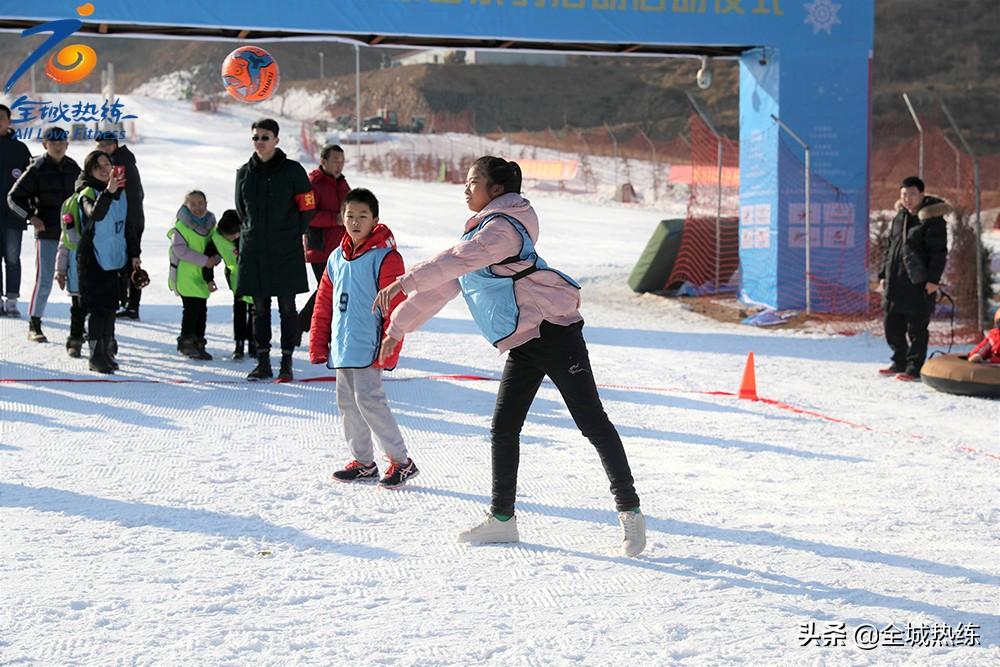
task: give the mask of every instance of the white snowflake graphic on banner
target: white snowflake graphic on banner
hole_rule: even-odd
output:
[[[832,29],[834,25],[842,23],[837,15],[841,5],[828,0],[816,0],[812,3],[807,3],[805,6],[809,14],[803,22],[813,25],[814,35],[821,31],[825,31],[828,35],[832,34]]]

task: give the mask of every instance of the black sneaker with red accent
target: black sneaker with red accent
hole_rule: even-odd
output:
[[[344,482],[372,482],[378,480],[378,470],[377,465],[373,462],[367,465],[353,459],[344,469],[337,471],[333,473],[333,479]]]
[[[898,374],[902,373],[905,369],[894,364],[893,364],[888,367],[879,369],[878,374],[883,377],[894,377]]]
[[[405,463],[398,463],[393,461],[386,472],[385,476],[379,480],[379,486],[385,488],[396,488],[402,485],[408,480],[418,475],[419,471],[412,460],[408,458]]]

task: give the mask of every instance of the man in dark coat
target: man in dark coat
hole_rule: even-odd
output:
[[[254,335],[257,346],[258,365],[247,377],[252,381],[273,377],[270,359],[271,327],[271,298],[277,297],[280,317],[282,358],[278,381],[290,381],[292,377],[292,354],[300,336],[294,296],[308,291],[302,238],[314,213],[315,198],[305,170],[298,162],[291,160],[277,147],[279,127],[274,119],[261,119],[251,125],[254,155],[237,171],[235,193],[236,210],[242,222],[237,295],[253,297],[255,310]]]
[[[925,185],[919,177],[909,177],[902,181],[896,215],[891,224],[883,268],[879,275],[883,298],[885,338],[892,351],[892,365],[879,371],[883,376],[894,376],[899,380],[912,381],[919,379],[922,366],[926,358],[929,337],[928,328],[947,258],[947,225],[944,218],[953,209],[945,200],[924,193]]]
[[[0,269],[0,316],[21,317],[17,305],[21,281],[21,268],[20,257],[23,234],[26,227],[26,220],[10,210],[7,201],[7,195],[14,184],[27,168],[31,160],[31,155],[27,146],[16,138],[14,130],[10,128],[11,111],[6,105],[0,104],[0,261],[3,265]],[[5,295],[7,303],[2,303]]]
[[[53,283],[56,258],[61,231],[61,209],[64,201],[75,193],[75,184],[81,170],[78,164],[66,154],[68,146],[68,133],[61,127],[49,127],[45,132],[43,140],[44,154],[35,159],[14,185],[7,198],[10,209],[33,225],[36,243],[36,270],[35,283],[29,307],[29,322],[28,339],[35,342],[48,342],[42,330],[42,321]]]
[[[98,134],[96,148],[108,154],[113,165],[125,168],[125,189],[128,205],[126,232],[130,235],[127,241],[130,248],[134,248],[135,255],[131,255],[121,275],[121,304],[123,308],[115,317],[138,320],[141,291],[131,280],[132,271],[137,267],[141,251],[141,240],[144,230],[144,192],[135,156],[125,144],[119,144],[118,134],[112,130]]]

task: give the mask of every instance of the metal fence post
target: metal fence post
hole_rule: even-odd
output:
[[[924,132],[921,124],[910,101],[907,93],[903,93],[902,97],[908,109],[912,119],[918,131],[919,139],[918,166],[918,176],[923,180],[924,174]]]
[[[805,173],[805,299],[807,315],[812,313],[811,302],[811,163],[810,146],[805,142],[781,120],[772,113],[771,118],[783,129],[804,149]]]
[[[975,221],[974,226],[976,241],[976,292],[977,314],[977,327],[983,329],[986,325],[983,292],[983,286],[984,280],[982,262],[982,251],[981,206],[981,190],[979,166],[977,157],[959,129],[943,99],[939,97],[939,103],[950,124],[966,151],[972,159],[973,165],[975,197]]]
[[[611,138],[613,145],[613,157],[614,179],[613,181],[615,190],[617,191],[618,183],[618,151],[617,140],[605,121],[604,126],[606,130]]]
[[[646,133],[640,128],[638,133],[643,137],[650,147],[652,159],[652,168],[654,201],[659,200],[658,185],[658,164],[655,146]]]
[[[961,154],[959,150],[947,137],[942,134],[942,138],[948,146],[952,149],[955,156],[955,185],[956,191],[961,191]]]

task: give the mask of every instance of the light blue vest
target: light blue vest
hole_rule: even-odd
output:
[[[106,271],[114,271],[123,268],[127,260],[125,236],[124,232],[127,212],[127,197],[123,191],[118,199],[112,201],[106,214],[102,220],[89,223],[93,228],[93,247],[98,264]]]
[[[377,360],[382,340],[383,318],[381,313],[372,313],[372,306],[378,290],[379,275],[384,259],[395,248],[375,248],[352,260],[346,260],[340,250],[336,249],[329,258],[326,271],[333,284],[331,329],[334,343],[327,364],[329,368],[367,368]]]
[[[523,225],[513,217],[500,213],[486,216],[475,228],[461,236],[464,241],[472,239],[493,219],[500,217],[510,222],[522,237],[522,247],[520,253],[495,264],[465,274],[459,278],[462,293],[477,325],[484,336],[494,346],[515,332],[518,324],[519,310],[515,294],[515,282],[538,270],[546,270],[554,272],[578,290],[581,286],[569,276],[548,266],[537,254],[529,234]],[[511,276],[497,275],[490,267],[519,261],[532,261],[533,265]]]
[[[71,250],[67,248],[67,293],[71,295],[79,295],[80,291],[77,258],[78,250],[75,248]]]

